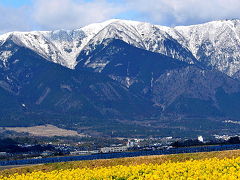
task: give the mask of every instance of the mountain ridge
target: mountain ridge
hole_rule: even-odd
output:
[[[37,31],[27,32],[14,32],[5,34],[0,36],[0,44],[3,44],[8,38],[12,38],[17,44],[31,49],[50,61],[60,64],[69,68],[74,69],[78,62],[76,60],[79,54],[83,51],[89,49],[100,43],[105,39],[113,38],[120,39],[136,47],[142,48],[154,52],[161,53],[170,57],[185,61],[189,63],[193,63],[197,60],[204,63],[225,73],[228,75],[232,76],[240,70],[239,60],[240,54],[238,54],[240,46],[240,36],[238,35],[240,31],[240,20],[228,20],[214,21],[202,24],[187,26],[183,26],[169,27],[150,24],[150,23],[126,20],[113,19],[100,23],[91,24],[82,28],[74,30]],[[176,49],[166,46],[169,42],[173,44],[179,44]],[[6,58],[11,55],[1,52],[0,57]],[[218,34],[224,33],[227,30],[224,36],[218,36]],[[221,55],[222,51],[226,53],[226,56]],[[220,27],[217,32],[216,27]],[[212,33],[209,36],[209,31]]]
[[[183,136],[196,133],[210,135],[218,133],[230,134],[238,132],[238,127],[226,123],[226,119],[237,121],[240,117],[239,109],[240,105],[240,90],[238,58],[238,41],[236,34],[228,25],[227,21],[211,23],[221,29],[211,28],[207,23],[200,26],[183,27],[187,29],[185,37],[173,28],[161,27],[142,22],[118,20],[111,20],[103,23],[93,24],[77,30],[68,31],[62,30],[25,33],[17,32],[4,35],[0,37],[0,121],[2,126],[22,126],[50,124],[71,128],[87,134],[106,134],[111,136],[114,130],[116,136],[134,135],[138,136],[157,135],[175,135]],[[238,29],[238,19],[235,25]]]

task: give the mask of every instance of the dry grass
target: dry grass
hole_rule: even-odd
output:
[[[49,137],[58,136],[65,136],[63,137],[72,136],[79,136],[83,137],[85,136],[84,134],[80,134],[76,131],[59,128],[55,126],[47,124],[47,125],[36,126],[30,127],[5,127],[6,130],[14,131],[20,133],[29,133],[30,135],[37,136]]]
[[[46,172],[54,170],[65,169],[86,168],[104,167],[120,165],[136,165],[145,163],[146,164],[152,163],[153,164],[159,164],[163,163],[167,161],[178,162],[180,162],[192,159],[196,160],[203,159],[211,158],[215,157],[220,159],[227,158],[235,158],[240,156],[240,150],[232,150],[230,151],[211,152],[193,153],[184,154],[168,155],[144,156],[139,157],[123,158],[111,159],[101,160],[79,161],[68,162],[56,163],[40,165],[29,166],[4,170],[0,171],[0,174],[5,176],[17,173],[21,174],[36,171],[41,171]]]

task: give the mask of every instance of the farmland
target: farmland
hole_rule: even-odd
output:
[[[239,175],[240,154],[240,150],[234,150],[232,151],[210,152],[169,155],[155,156],[146,156],[129,158],[109,159],[103,160],[81,161],[49,164],[30,166],[0,171],[3,176],[6,177],[10,175],[10,178],[23,179],[32,176],[46,177],[54,178],[62,174],[62,178],[67,174],[71,175],[74,179],[78,178],[83,179],[81,175],[85,173],[85,177],[89,177],[89,179],[99,179],[103,178],[106,179],[112,177],[130,179],[133,177],[139,176],[139,178],[150,178],[150,176],[158,178],[177,178],[176,174],[182,177],[186,176],[186,172],[193,177],[203,175],[202,178],[206,175],[210,177],[210,174],[215,174],[215,177],[223,177],[236,179]],[[123,169],[126,176],[119,176],[120,169]],[[167,177],[161,175],[166,174],[165,170],[172,173]],[[143,172],[141,177],[138,172]],[[202,173],[206,171],[208,173]],[[17,172],[20,175],[16,175]]]

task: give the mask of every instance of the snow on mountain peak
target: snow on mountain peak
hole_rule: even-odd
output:
[[[76,60],[81,51],[88,49],[89,51],[93,46],[89,45],[96,45],[102,42],[106,39],[112,39],[110,38],[120,39],[136,47],[142,48],[150,51],[164,54],[171,57],[186,61],[189,63],[194,63],[193,57],[206,64],[210,65],[223,72],[231,76],[240,70],[240,19],[215,21],[197,25],[185,26],[168,27],[150,24],[150,23],[127,20],[112,19],[104,22],[91,24],[76,30],[37,31],[27,32],[14,32],[5,34],[0,36],[0,46],[2,46],[9,38],[14,41],[17,45],[27,47],[50,61],[57,63],[72,69],[76,66],[77,62]],[[0,59],[3,59],[2,54],[4,54],[4,60],[7,58],[6,53],[1,52],[0,55]],[[193,58],[188,54],[192,54]]]
[[[83,38],[85,34],[81,31],[75,30],[71,31],[59,30],[57,31],[43,31],[21,32],[14,32],[8,35],[8,38],[5,38],[6,35],[0,36],[0,41],[2,40],[3,42],[10,38],[16,44],[30,49],[42,56],[48,60],[66,66],[70,68],[74,68],[76,64],[76,57],[79,52],[78,49],[79,43],[77,42]]]
[[[231,76],[235,74],[236,72],[240,70],[240,25],[240,20],[222,20],[220,21],[215,21],[197,25],[185,26],[179,26],[172,28],[167,29],[168,33],[181,44],[185,47],[189,49],[198,60],[219,70]]]
[[[77,63],[76,60],[79,54],[96,35],[106,27],[111,25],[111,24],[127,26],[131,27],[131,31],[133,31],[134,27],[140,27],[141,24],[147,24],[141,22],[125,20],[113,19],[101,23],[97,23],[91,24],[82,28],[74,30],[67,30],[45,31],[19,32],[14,32],[5,34],[0,36],[0,43],[3,44],[11,35],[11,38],[16,44],[30,49],[47,59],[47,60],[55,62],[72,69],[76,66]],[[102,39],[109,37],[104,36],[105,37],[98,37]],[[134,33],[138,33],[137,31],[130,35],[134,36]],[[129,36],[126,40],[128,43]],[[130,29],[123,29],[127,31]],[[99,41],[98,38],[94,40]],[[149,23],[148,26],[152,26]],[[138,45],[135,43],[136,46],[140,46]],[[128,31],[124,33],[129,33]]]

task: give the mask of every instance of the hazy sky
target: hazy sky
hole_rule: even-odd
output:
[[[65,29],[71,29],[78,28],[91,23],[98,22],[113,18],[128,19],[132,20],[145,21],[156,24],[169,26],[182,25],[187,25],[201,23],[214,20],[240,18],[240,0],[0,0],[0,34],[5,32],[12,31],[44,30]]]

